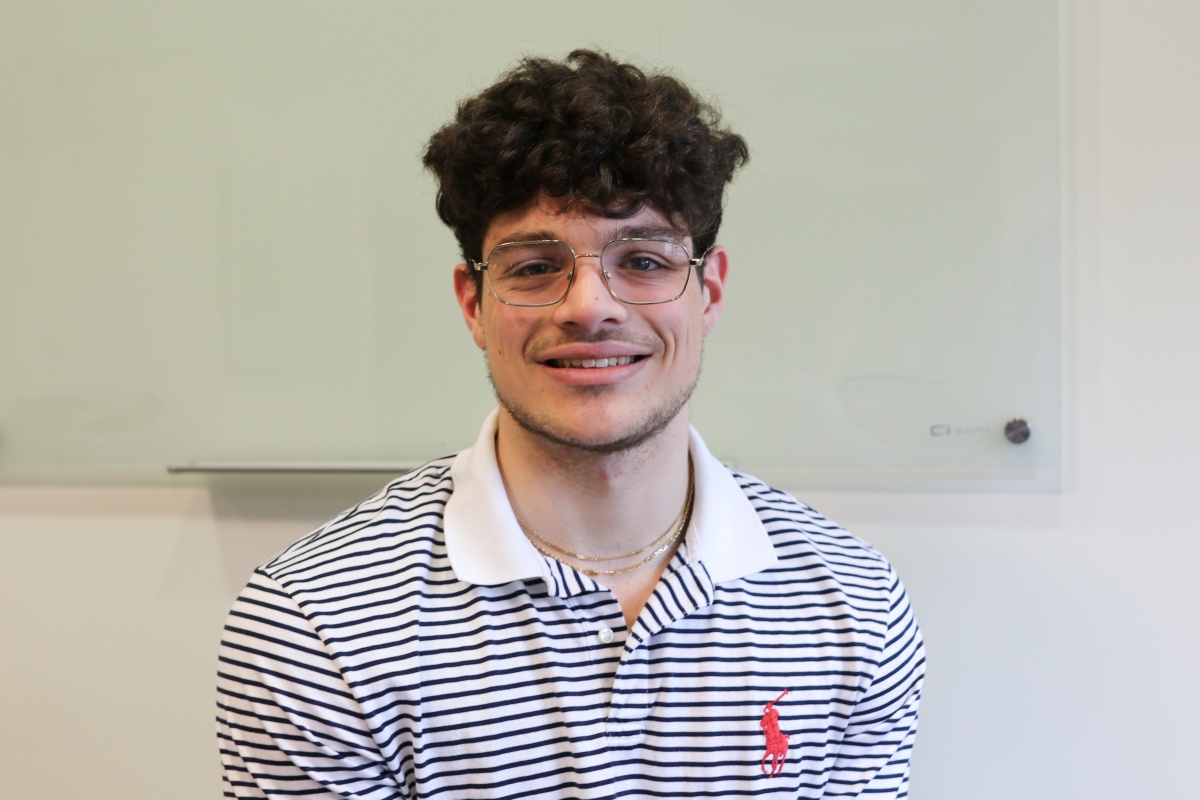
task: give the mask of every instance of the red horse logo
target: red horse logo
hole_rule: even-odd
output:
[[[782,771],[788,747],[789,736],[782,733],[779,727],[779,714],[774,706],[787,695],[789,690],[785,689],[779,697],[765,706],[764,711],[760,724],[766,739],[766,751],[761,762],[762,773],[770,777],[774,777]],[[772,762],[769,771],[766,762],[769,756]]]

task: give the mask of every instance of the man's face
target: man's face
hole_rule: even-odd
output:
[[[477,345],[486,352],[490,375],[501,406],[501,431],[511,421],[535,435],[557,443],[596,452],[615,452],[633,447],[656,435],[684,412],[699,373],[703,338],[720,316],[728,258],[722,248],[714,246],[706,262],[704,282],[692,275],[683,296],[673,302],[639,307],[616,301],[605,286],[597,258],[579,258],[575,282],[563,302],[547,307],[515,307],[499,303],[485,281],[477,293],[467,265],[458,265],[455,274],[455,292]],[[632,228],[674,228],[665,216],[649,208],[628,219],[612,219],[563,210],[560,201],[542,196],[524,207],[499,215],[490,224],[483,242],[484,257],[501,241],[527,239],[559,239],[579,253],[599,253],[610,240],[627,236]],[[691,251],[690,237],[681,241]]]

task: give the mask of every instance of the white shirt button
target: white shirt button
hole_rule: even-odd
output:
[[[608,627],[604,627],[599,630],[597,635],[600,642],[604,644],[608,644],[612,642],[614,638],[614,633],[612,629]]]

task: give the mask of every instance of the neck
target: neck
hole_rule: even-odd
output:
[[[643,546],[661,535],[677,517],[688,492],[688,433],[686,409],[653,437],[631,449],[612,453],[594,452],[550,441],[519,426],[502,408],[497,433],[497,459],[513,509],[540,535],[569,551],[598,555],[622,553]]]

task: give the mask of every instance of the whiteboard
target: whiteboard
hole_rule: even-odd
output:
[[[0,481],[61,474],[140,474],[194,461],[421,461],[468,445],[494,400],[450,290],[456,245],[433,211],[434,186],[418,163],[423,144],[462,98],[483,88],[524,53],[561,56],[576,46],[596,46],[651,68],[666,66],[716,102],[751,146],[751,161],[731,190],[720,240],[732,253],[726,313],[708,346],[692,417],[716,455],[742,469],[790,486],[1055,486],[1061,463],[1058,10],[1056,2],[715,2],[609,3],[597,8],[551,2],[437,4],[276,2],[179,4],[118,0],[101,5],[7,4],[0,11]],[[1033,436],[1020,446],[1005,440],[1004,425],[1015,417],[1027,421]]]

